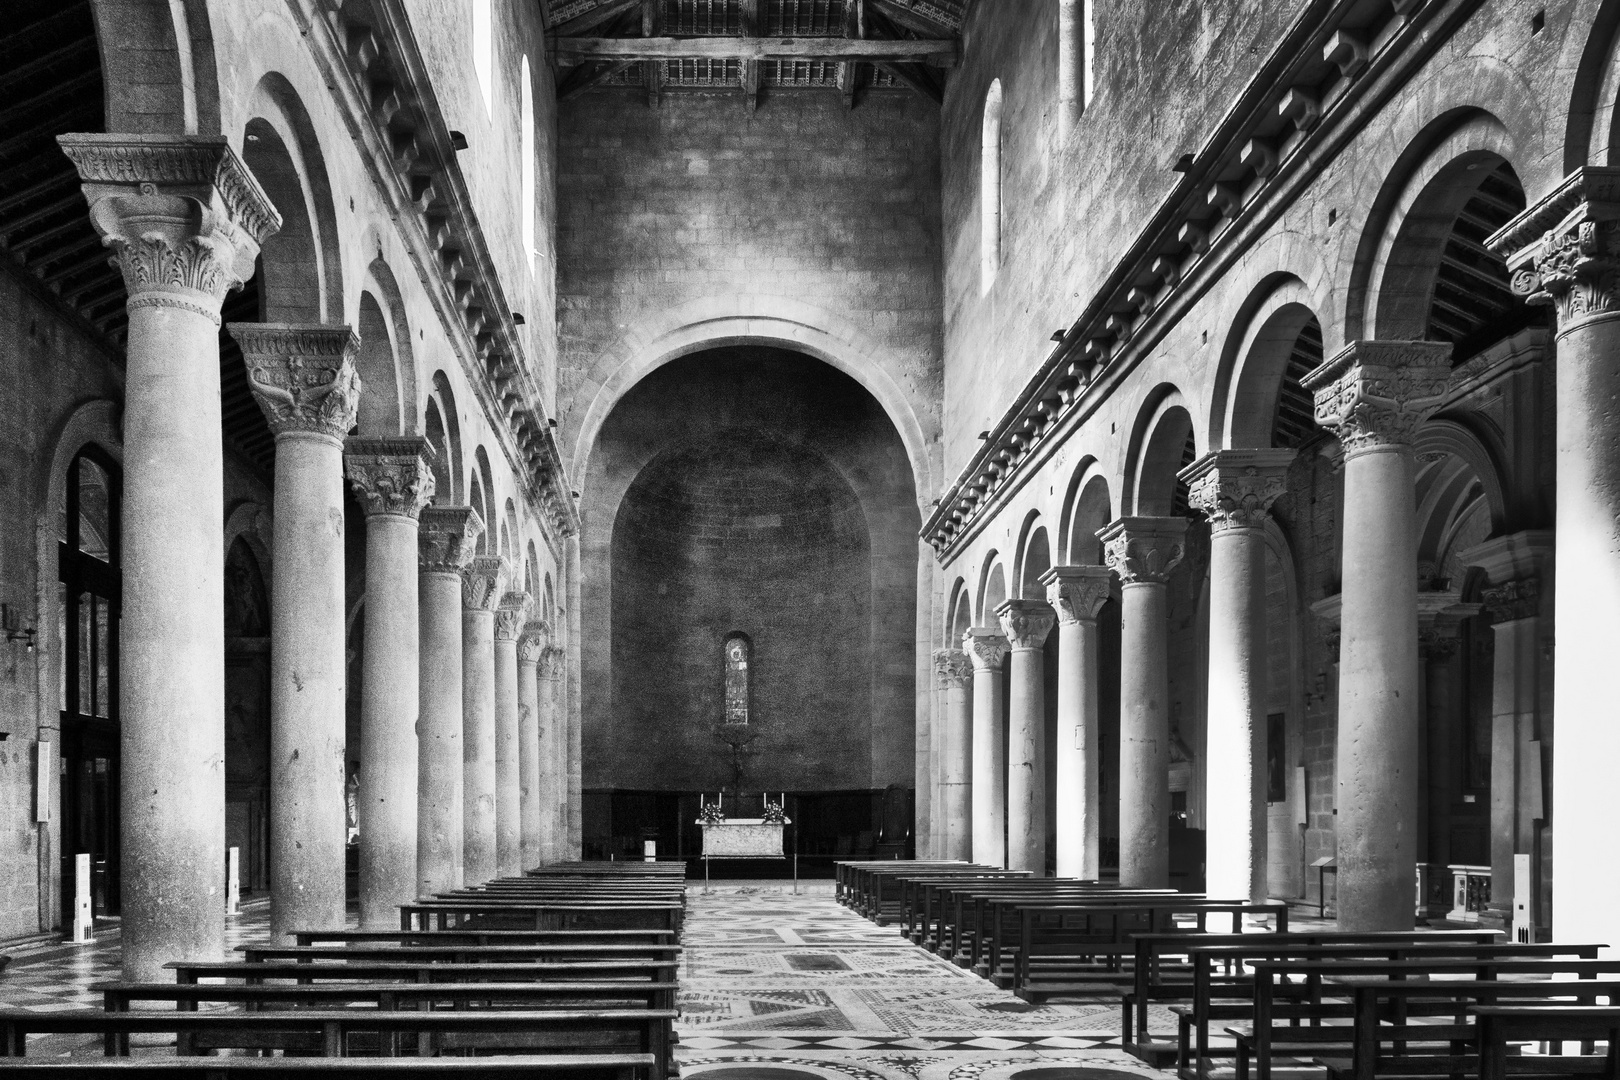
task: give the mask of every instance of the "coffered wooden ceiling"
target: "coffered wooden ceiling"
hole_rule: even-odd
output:
[[[643,91],[648,105],[658,105],[664,92],[734,90],[747,106],[756,108],[763,95],[778,91],[823,90],[839,92],[850,108],[868,91],[911,90],[939,103],[947,72],[958,60],[962,17],[971,0],[540,0],[556,62],[560,101],[592,90]]]

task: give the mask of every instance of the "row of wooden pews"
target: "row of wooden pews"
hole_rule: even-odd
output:
[[[1620,1075],[1620,961],[1601,959],[1605,945],[1508,944],[1499,931],[1481,929],[1374,933],[1290,932],[1286,906],[1032,876],[969,863],[888,862],[839,864],[836,889],[840,902],[882,924],[898,924],[909,939],[1031,1001],[1118,994],[1124,1048],[1155,1067],[1175,1066],[1184,1080],[1270,1080],[1274,1065],[1295,1070],[1303,1063],[1335,1080],[1411,1077]],[[1149,1031],[1150,1005],[1168,1006],[1178,1023],[1176,1032]],[[1230,933],[1235,919],[1249,932]]]
[[[240,961],[172,961],[175,983],[101,983],[104,1010],[48,1012],[0,1009],[0,1080],[8,1076],[219,1076],[365,1076],[665,1080],[673,1076],[684,864],[580,863],[553,866],[405,905],[399,930],[313,930],[294,933],[290,942],[244,945]],[[104,1055],[48,1058],[27,1056],[29,1035],[100,1037]]]

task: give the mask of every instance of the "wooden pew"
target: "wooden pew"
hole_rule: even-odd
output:
[[[463,944],[411,944],[365,943],[351,946],[341,945],[288,946],[251,944],[238,947],[246,961],[252,963],[280,960],[305,962],[358,959],[363,960],[415,960],[469,963],[482,961],[547,963],[570,960],[678,960],[682,952],[680,945],[664,944],[647,945]]]
[[[1586,1007],[1559,1007],[1487,1006],[1474,1009],[1479,1027],[1480,1061],[1479,1080],[1502,1080],[1511,1075],[1565,1075],[1591,1073],[1613,1078],[1620,1074],[1620,1008],[1612,1006]],[[1607,1041],[1607,1052],[1603,1057],[1583,1056],[1534,1057],[1510,1054],[1510,1043],[1526,1041]]]
[[[942,885],[991,885],[1002,881],[1029,880],[1029,873],[1024,871],[1004,871],[994,873],[905,875],[897,879],[900,892],[900,921],[902,935],[915,944],[931,949],[931,932],[935,916],[935,901]]]
[[[380,1077],[389,1080],[646,1080],[657,1062],[654,1054],[558,1054],[541,1056],[458,1058],[370,1058],[222,1057],[33,1059],[0,1057],[0,1078],[7,1080],[369,1080]]]
[[[961,967],[976,969],[980,967],[986,943],[990,940],[991,906],[999,900],[1014,900],[1056,895],[1077,896],[1143,897],[1185,895],[1169,890],[1125,890],[1110,886],[1093,886],[1078,883],[1029,882],[1024,884],[1000,883],[961,886],[941,885],[939,889],[941,908],[936,950],[942,956]]]
[[[462,943],[484,945],[513,944],[678,945],[674,932],[661,930],[463,930],[387,931],[343,929],[344,930],[296,931],[291,934],[295,944],[304,946],[325,944],[352,945],[392,943],[398,944]]]
[[[675,983],[679,964],[673,961],[566,961],[541,965],[533,963],[481,962],[467,963],[351,960],[327,962],[268,962],[256,964],[225,961],[174,961],[164,966],[176,972],[177,983],[193,983],[205,978],[236,979],[252,983],[279,980],[312,983],[318,981],[500,982],[573,980],[578,981],[626,980]]]
[[[402,931],[437,929],[524,929],[549,930],[579,928],[600,929],[654,929],[680,933],[684,908],[682,904],[653,902],[597,903],[574,900],[506,900],[493,898],[482,900],[459,900],[443,901],[424,899],[400,906]]]
[[[225,1003],[257,1008],[279,1006],[325,1008],[362,1004],[385,1009],[432,1009],[447,1003],[456,1008],[501,1007],[517,1009],[631,1007],[675,1010],[677,987],[673,982],[610,980],[439,982],[391,981],[343,981],[312,983],[267,982],[147,983],[108,982],[94,985],[91,989],[102,993],[105,1011],[128,1011],[132,1002],[172,1002],[177,1009],[195,1011],[199,1003]]]
[[[960,861],[920,861],[881,860],[877,861],[835,861],[835,898],[840,902],[864,914],[868,904],[867,895],[870,890],[870,875],[898,869],[908,872],[923,872],[933,869],[945,871],[958,871],[970,868],[996,870],[1001,868]]]

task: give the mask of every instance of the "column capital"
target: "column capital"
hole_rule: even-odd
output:
[[[1620,304],[1620,189],[1620,168],[1587,165],[1576,168],[1552,191],[1487,239],[1486,245],[1507,261],[1512,291],[1532,303],[1554,306],[1560,330],[1585,317],[1613,312]]]
[[[93,224],[123,275],[130,309],[148,306],[175,307],[205,316],[218,325],[223,296],[250,278],[263,240],[281,227],[280,215],[224,136],[144,135],[73,133],[57,136],[58,143],[78,172]]]
[[[1285,492],[1287,472],[1296,455],[1294,449],[1225,449],[1207,454],[1179,473],[1179,479],[1189,484],[1190,504],[1208,517],[1213,532],[1217,534],[1230,530],[1263,528],[1273,502]]]
[[[1427,655],[1438,658],[1450,655],[1443,642],[1457,638],[1462,620],[1479,614],[1484,608],[1480,603],[1462,603],[1460,591],[1418,591],[1416,595],[1420,646],[1427,650]]]
[[[518,641],[518,657],[521,663],[539,664],[548,645],[550,637],[550,626],[542,620],[531,620],[525,623]]]
[[[539,672],[542,677],[549,681],[559,681],[562,677],[566,653],[565,649],[557,645],[548,645],[542,652]]]
[[[975,672],[982,670],[999,670],[1001,664],[1010,651],[1009,641],[998,630],[987,628],[971,628],[963,635],[963,650],[969,657]]]
[[[496,609],[495,628],[495,638],[499,641],[518,641],[528,620],[533,601],[527,592],[519,591],[508,591],[502,596]]]
[[[971,685],[973,670],[972,662],[966,653],[958,649],[944,648],[933,651],[933,661],[939,689],[947,689],[965,688]]]
[[[248,382],[276,437],[293,432],[311,432],[342,441],[356,422],[362,386],[354,359],[360,341],[350,327],[324,324],[232,323],[226,327],[241,347]]]
[[[1053,566],[1039,579],[1047,588],[1047,600],[1055,610],[1058,622],[1064,625],[1095,620],[1102,606],[1111,596],[1113,572],[1106,566],[1095,565]]]
[[[484,612],[493,611],[502,593],[508,572],[508,568],[504,557],[487,556],[474,556],[461,572],[464,610]]]
[[[1348,343],[1341,351],[1302,378],[1301,387],[1313,395],[1316,423],[1334,432],[1344,447],[1347,459],[1365,452],[1376,452],[1410,447],[1420,426],[1438,406],[1448,386],[1452,345],[1444,342],[1359,340]]]
[[[1135,516],[1118,518],[1096,534],[1103,544],[1106,563],[1119,577],[1123,585],[1164,582],[1185,553],[1185,535],[1188,525],[1187,518]]]
[[[484,529],[483,522],[475,509],[469,506],[431,506],[421,510],[419,533],[419,568],[421,573],[439,573],[460,575],[474,557],[477,539]]]
[[[1482,598],[1493,625],[1539,616],[1541,606],[1541,585],[1538,577],[1527,576],[1509,580],[1483,589]]]
[[[435,453],[425,439],[417,437],[374,438],[353,436],[345,441],[345,471],[367,517],[398,516],[416,519],[431,500],[436,487],[430,466]]]
[[[1003,634],[1007,639],[1012,651],[1037,651],[1041,649],[1057,618],[1054,608],[1043,599],[1009,599],[997,608],[996,612]]]

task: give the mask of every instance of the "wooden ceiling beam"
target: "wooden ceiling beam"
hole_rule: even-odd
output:
[[[855,108],[860,71],[857,62],[846,61],[839,64],[836,76],[836,82],[847,109]],[[858,40],[866,37],[865,0],[845,0],[843,32],[846,39]]]
[[[934,16],[933,10],[929,5],[912,3],[908,0],[869,0],[872,5],[900,25],[921,34],[930,35],[943,33],[952,34],[960,31],[960,25]]]
[[[577,36],[583,34],[624,13],[640,6],[642,0],[610,0],[600,6],[555,27],[550,32],[553,37]]]
[[[925,64],[931,67],[953,68],[959,58],[959,45],[954,39],[901,40],[851,40],[840,37],[792,38],[701,37],[683,38],[590,38],[554,38],[552,44],[559,62],[565,64],[599,60],[628,61],[694,58],[752,60],[778,59],[908,64]]]
[[[656,108],[661,105],[664,71],[664,65],[660,62],[647,61],[642,64],[642,70],[649,108]],[[661,5],[660,0],[640,0],[642,36],[648,38],[658,37],[662,31]]]
[[[752,56],[741,60],[739,67],[739,79],[745,102],[751,111],[757,110],[760,102],[762,81],[761,68],[761,57]],[[758,39],[760,35],[760,0],[739,0],[739,24],[741,36],[746,39]]]
[[[937,105],[943,103],[943,90],[931,80],[928,70],[911,64],[881,63],[878,66],[891,74],[894,78]]]
[[[623,60],[614,62],[605,61],[582,65],[576,68],[562,80],[557,89],[557,98],[559,102],[566,101],[587,91],[630,67],[635,61]]]

